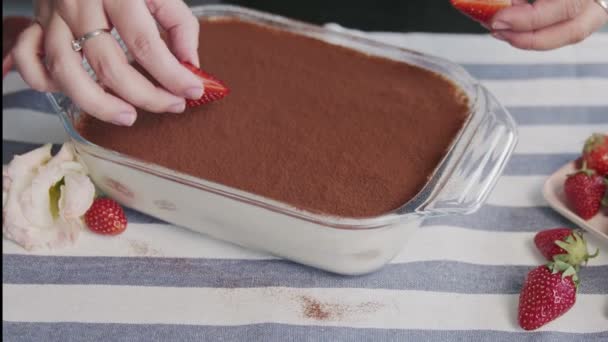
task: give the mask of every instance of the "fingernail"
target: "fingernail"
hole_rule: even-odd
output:
[[[505,22],[499,21],[495,21],[492,25],[492,29],[497,30],[506,30],[511,28],[511,25]]]
[[[501,33],[497,32],[493,32],[492,35],[495,38],[502,41],[505,41],[506,39]]]
[[[198,99],[202,97],[204,90],[202,87],[196,87],[192,88],[189,88],[186,92],[186,97],[190,98],[191,99]]]
[[[123,126],[130,126],[135,122],[136,118],[136,114],[133,112],[122,112],[117,115],[112,121],[112,123]]]
[[[170,106],[168,109],[169,112],[178,113],[182,113],[185,109],[185,103],[183,100],[182,102],[176,103]]]

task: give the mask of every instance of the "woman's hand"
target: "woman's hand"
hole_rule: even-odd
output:
[[[198,41],[199,23],[185,4],[179,0],[40,0],[36,4],[36,22],[21,34],[13,51],[16,66],[26,82],[33,88],[40,91],[62,91],[68,96],[83,110],[105,121],[127,126],[132,125],[137,115],[135,107],[152,112],[182,112],[185,108],[185,98],[200,99],[204,90],[200,80],[179,63],[185,60],[198,66]],[[156,80],[159,86],[155,85],[129,64],[125,54],[116,40],[107,32],[84,41],[82,52],[74,52],[71,42],[94,30],[116,28],[137,63]],[[87,59],[103,87],[92,79],[82,66],[83,55]],[[161,38],[157,23],[167,32],[169,47]]]
[[[518,48],[530,50],[549,50],[576,43],[581,42],[608,22],[608,12],[593,0],[537,0],[531,4],[526,0],[513,0],[514,6],[502,10],[495,15],[490,24],[493,36],[506,41]]]

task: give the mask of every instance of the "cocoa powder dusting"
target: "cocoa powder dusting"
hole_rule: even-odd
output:
[[[351,305],[343,303],[330,303],[322,302],[312,297],[306,296],[300,296],[300,300],[304,317],[315,320],[324,321],[337,321],[345,319],[349,316],[354,316],[373,313],[381,309],[384,305],[373,302],[366,302],[355,305]]]
[[[150,245],[146,242],[133,239],[128,239],[129,246],[131,251],[134,255],[141,256],[162,256],[162,253],[157,249],[150,247]]]
[[[337,313],[330,312],[328,307],[317,301],[307,297],[303,297],[302,300],[304,304],[304,313],[305,317],[317,320],[327,320],[332,314],[335,315]]]
[[[468,111],[467,100],[452,83],[433,73],[407,64],[369,56],[309,38],[238,21],[201,21],[200,50],[201,64],[205,70],[221,79],[231,88],[231,94],[221,101],[189,110],[182,114],[150,114],[141,111],[133,128],[119,127],[85,116],[77,128],[86,139],[107,148],[188,174],[290,204],[301,209],[343,217],[366,217],[380,215],[400,207],[418,193],[434,170],[466,120]]]

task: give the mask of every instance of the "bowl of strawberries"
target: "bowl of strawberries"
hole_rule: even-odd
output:
[[[579,226],[595,234],[608,243],[608,134],[602,133],[596,133],[589,137],[586,141],[579,158],[565,165],[548,178],[544,186],[543,193],[550,206]]]

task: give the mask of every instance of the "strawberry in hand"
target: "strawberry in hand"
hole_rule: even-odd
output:
[[[512,0],[450,0],[452,5],[461,12],[475,20],[484,23],[488,23],[498,11],[512,5]]]
[[[200,78],[203,84],[204,88],[204,92],[201,98],[196,100],[186,99],[186,104],[187,108],[190,108],[210,103],[221,99],[230,93],[229,89],[222,82],[188,62],[182,62],[183,65]]]

